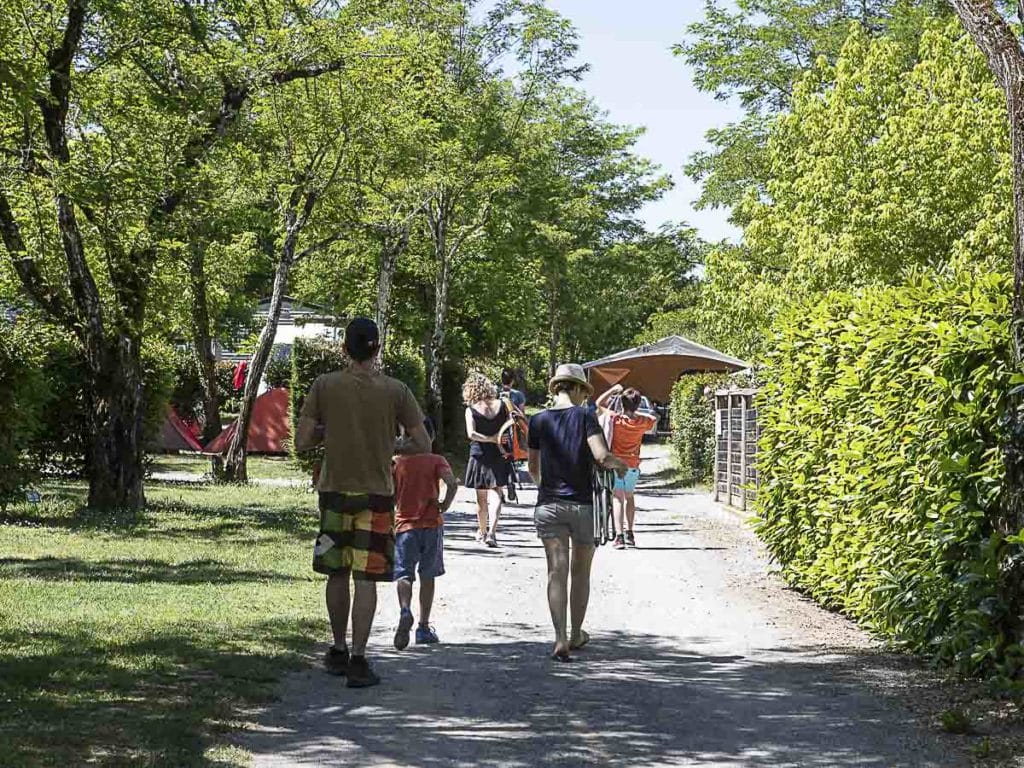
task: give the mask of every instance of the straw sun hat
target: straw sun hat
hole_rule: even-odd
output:
[[[557,367],[554,375],[549,382],[548,386],[549,392],[553,393],[556,384],[562,382],[570,382],[578,384],[584,388],[591,394],[593,391],[593,387],[587,380],[586,375],[582,366],[575,364],[562,364]]]

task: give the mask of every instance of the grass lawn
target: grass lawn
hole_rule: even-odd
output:
[[[240,711],[269,697],[272,686],[326,630],[320,579],[310,571],[311,545],[317,525],[314,495],[288,488],[148,485],[148,509],[131,519],[103,519],[78,511],[86,489],[78,483],[48,484],[41,504],[15,506],[0,514],[0,762],[3,766],[72,765],[218,766],[246,764],[245,753],[224,745]]]
[[[274,479],[309,480],[309,475],[301,470],[286,456],[249,455],[247,459],[247,471],[251,479]],[[155,456],[150,470],[154,472],[185,472],[201,475],[209,473],[211,468],[209,457],[189,454],[165,454]]]

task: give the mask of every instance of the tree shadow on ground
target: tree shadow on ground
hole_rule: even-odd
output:
[[[280,675],[297,667],[301,651],[308,649],[310,638],[322,631],[318,625],[294,621],[257,623],[245,628],[245,638],[217,634],[213,628],[197,628],[195,635],[179,631],[158,632],[142,639],[111,643],[86,631],[14,633],[0,630],[0,763],[6,766],[35,765],[71,766],[86,765],[219,766],[221,762],[205,753],[218,735],[230,730],[239,710],[267,702]]]
[[[172,563],[154,559],[84,560],[78,558],[49,556],[38,558],[0,558],[0,579],[28,578],[52,581],[73,581],[116,582],[132,584],[163,583],[183,585],[206,584],[226,584],[242,582],[299,582],[305,579],[265,570],[253,571],[235,569],[229,564],[209,559]]]
[[[620,632],[596,634],[572,665],[548,660],[549,643],[500,639],[493,643],[460,643],[383,655],[377,665],[385,683],[376,690],[350,691],[316,669],[292,681],[282,703],[260,720],[261,732],[244,736],[244,745],[256,753],[292,756],[306,764],[391,764],[435,768],[457,765],[494,766],[622,766],[689,764],[761,766],[896,766],[959,765],[950,755],[934,756],[913,730],[911,716],[866,694],[862,682],[868,674],[892,674],[885,656],[844,653],[828,655],[777,648],[767,660],[717,654],[694,641],[690,647],[677,647],[659,637]]]

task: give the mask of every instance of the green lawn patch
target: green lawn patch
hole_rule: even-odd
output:
[[[298,467],[286,456],[277,456],[249,455],[247,459],[247,468],[250,479],[275,479],[308,480],[310,475]],[[190,454],[167,454],[155,456],[151,466],[151,472],[184,472],[199,475],[210,474],[211,466],[210,457]]]
[[[15,506],[0,514],[0,753],[3,766],[56,765],[234,765],[245,760],[244,753],[223,744],[244,709],[267,699],[273,686],[325,630],[320,581],[310,570],[311,544],[316,528],[314,495],[288,488],[149,486],[149,505],[143,513],[111,520],[79,511],[85,488],[73,482],[46,486],[42,504]]]

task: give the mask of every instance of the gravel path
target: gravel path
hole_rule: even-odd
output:
[[[593,641],[570,666],[547,660],[552,638],[544,594],[544,552],[533,534],[530,506],[508,509],[499,535],[500,549],[489,550],[473,543],[474,517],[468,494],[460,496],[446,526],[446,576],[439,580],[434,622],[443,645],[397,652],[390,645],[398,608],[391,588],[383,588],[370,656],[385,682],[376,689],[350,690],[315,665],[287,679],[278,702],[257,715],[240,743],[253,753],[256,768],[292,766],[663,766],[954,766],[968,764],[937,733],[920,725],[894,694],[907,667],[874,650],[871,642],[848,622],[793,594],[771,575],[756,541],[736,515],[713,504],[706,494],[660,486],[653,479],[638,498],[637,550],[601,549],[595,562],[591,608],[586,621]],[[652,456],[644,469],[653,474],[664,461]]]

